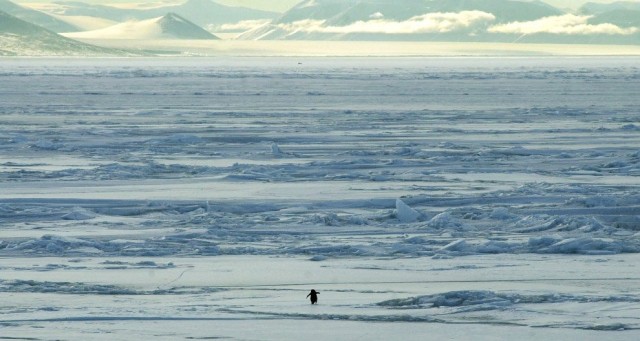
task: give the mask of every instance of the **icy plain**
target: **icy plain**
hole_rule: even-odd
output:
[[[471,340],[638,340],[640,336],[640,68],[637,57],[439,58],[223,58],[168,59],[2,59],[0,68],[0,339],[51,340],[168,340],[185,339],[278,340]],[[320,292],[318,305],[310,305],[304,296],[313,288]]]

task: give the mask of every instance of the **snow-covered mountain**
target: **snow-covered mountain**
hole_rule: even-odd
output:
[[[628,28],[635,27],[640,27],[640,6],[638,10],[626,9],[617,9],[597,14],[590,18],[589,21],[590,24],[607,24],[607,23],[616,25],[620,27]]]
[[[252,29],[240,35],[238,39],[269,40],[287,39],[296,40],[356,40],[451,41],[567,43],[640,44],[640,27],[636,19],[640,16],[616,14],[606,15],[579,15],[569,14],[540,1],[496,0],[404,0],[400,2],[393,0],[305,0],[272,22]]]
[[[136,21],[133,20],[96,30],[83,32],[79,32],[63,33],[67,37],[77,39],[140,39],[144,40],[159,39],[219,39],[219,38],[188,20],[174,13],[170,13],[163,16],[146,20]]]
[[[132,55],[123,51],[99,47],[79,42],[62,36],[54,32],[25,21],[0,10],[0,56],[95,56],[102,55],[106,56],[125,55]]]
[[[88,16],[102,18],[120,22],[127,21],[133,19],[142,20],[160,17],[168,13],[175,13],[189,20],[202,27],[236,23],[243,20],[272,19],[277,17],[277,13],[263,11],[241,7],[234,7],[222,5],[209,0],[189,0],[182,4],[144,9],[132,8],[131,9],[91,4],[75,1],[66,1],[58,2],[59,8],[56,14],[70,16]]]
[[[306,19],[325,20],[332,25],[341,25],[350,24],[359,21],[382,16],[389,20],[405,20],[415,16],[428,13],[441,12],[482,11],[494,14],[497,22],[505,22],[531,20],[546,16],[563,14],[560,10],[541,2],[526,2],[515,0],[405,0],[401,2],[390,0],[306,0],[297,5],[277,20],[278,23],[293,22]]]
[[[607,3],[586,3],[579,9],[579,13],[590,16],[589,23],[592,24],[613,24],[617,26],[625,28],[640,27],[640,2],[620,1],[619,2]]]
[[[589,2],[585,4],[579,8],[579,12],[585,14],[600,14],[612,11],[625,10],[640,11],[640,2],[624,1],[617,1],[619,2],[605,3],[601,3]]]
[[[254,30],[243,35],[242,39],[357,39],[364,38],[368,40],[391,39],[405,40],[415,38],[415,34],[434,33],[440,38],[466,41],[465,36],[476,31],[479,26],[485,26],[490,23],[502,23],[533,20],[548,16],[560,15],[564,12],[542,2],[525,2],[510,0],[404,0],[400,3],[393,0],[306,0],[295,6],[270,24]],[[374,26],[382,27],[386,23],[386,28],[375,29]],[[455,31],[455,35],[449,34]]]
[[[28,22],[35,24],[55,32],[65,32],[78,31],[77,27],[64,21],[42,12],[24,7],[7,0],[0,0],[0,10],[6,13]]]

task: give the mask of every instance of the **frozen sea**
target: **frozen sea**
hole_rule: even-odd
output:
[[[640,67],[637,57],[474,57],[400,58],[225,57],[217,58],[64,59],[0,59],[0,339],[23,340],[554,340],[639,340],[640,336]],[[311,288],[320,291],[319,304],[311,305],[305,297]]]

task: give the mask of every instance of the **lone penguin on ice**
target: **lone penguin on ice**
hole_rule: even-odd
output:
[[[321,293],[317,292],[316,292],[313,288],[307,296],[308,299],[310,297],[311,304],[316,304],[318,300],[317,295]]]

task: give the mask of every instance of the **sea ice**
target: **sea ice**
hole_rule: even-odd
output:
[[[640,75],[636,58],[303,58],[249,58],[198,59],[5,59],[0,65],[0,309],[2,338],[86,340],[91,339],[372,339],[495,339],[505,335],[517,340],[636,340],[640,329],[639,273],[640,229],[638,98]],[[319,305],[311,306],[304,298],[311,288],[322,292]]]

